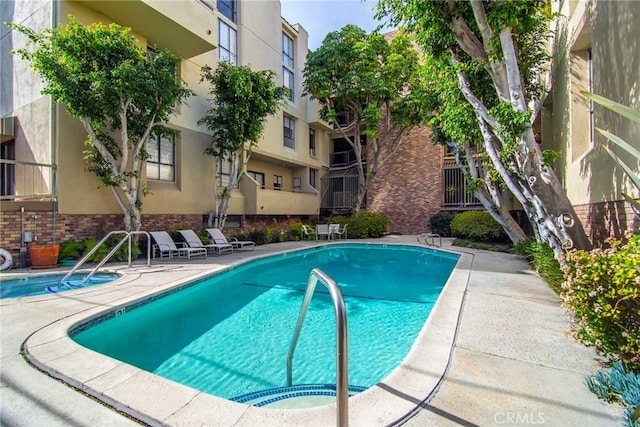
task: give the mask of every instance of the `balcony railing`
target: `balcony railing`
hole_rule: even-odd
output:
[[[0,200],[52,199],[56,197],[55,186],[55,178],[56,166],[52,164],[19,161],[4,159],[0,159]]]
[[[321,185],[323,197],[321,204],[321,209],[340,210],[349,210],[353,208],[357,196],[358,184],[358,175],[338,175],[336,176],[326,176],[321,179]]]
[[[357,162],[357,158],[355,153],[352,149],[348,151],[345,151],[330,153],[330,167],[339,167],[352,165]],[[366,147],[362,146],[362,159],[364,164],[366,164],[367,154]]]

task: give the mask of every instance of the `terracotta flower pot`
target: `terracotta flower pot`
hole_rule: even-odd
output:
[[[30,246],[28,249],[31,261],[31,267],[35,269],[53,268],[58,266],[58,258],[60,245],[56,245],[38,246]]]

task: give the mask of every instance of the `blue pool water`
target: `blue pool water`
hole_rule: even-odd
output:
[[[0,299],[49,294],[47,287],[51,287],[60,293],[71,289],[66,287],[57,288],[65,274],[49,274],[45,275],[27,276],[15,279],[10,279],[6,280],[0,277]],[[96,273],[83,285],[86,287],[103,284],[117,279],[120,275],[113,273]],[[70,276],[67,280],[74,285],[79,285],[87,274],[85,273],[78,273]]]
[[[389,245],[339,244],[261,259],[204,279],[193,285],[132,309],[120,310],[116,316],[89,326],[81,326],[71,333],[73,339],[82,345],[145,370],[214,395],[229,399],[251,392],[286,385],[286,357],[310,273],[313,268],[320,268],[336,280],[342,288],[347,308],[349,344],[349,384],[367,388],[379,382],[400,364],[415,340],[457,261],[458,256],[425,248]],[[335,320],[331,300],[325,288],[318,284],[303,326],[293,361],[293,384],[316,383],[335,383]]]

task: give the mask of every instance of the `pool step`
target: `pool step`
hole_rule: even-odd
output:
[[[324,405],[334,403],[336,396],[336,384],[302,384],[289,387],[280,387],[262,390],[241,395],[230,399],[236,402],[259,407],[282,408],[300,408]],[[349,395],[350,397],[367,389],[367,387],[350,385],[349,388]]]

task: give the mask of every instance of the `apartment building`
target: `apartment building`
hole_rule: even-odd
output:
[[[544,103],[539,124],[543,148],[558,150],[562,156],[554,166],[592,242],[597,245],[610,235],[621,236],[625,230],[638,230],[640,219],[620,193],[624,192],[637,199],[640,195],[621,169],[600,147],[605,139],[597,133],[596,128],[608,130],[640,150],[639,125],[589,101],[579,91],[586,90],[640,110],[640,57],[638,53],[640,45],[640,3],[632,1],[576,0],[555,0],[552,5],[561,14],[556,23],[557,36],[555,40],[551,90]],[[624,162],[639,173],[640,169],[637,160],[614,148]]]
[[[175,132],[175,137],[149,141],[150,158],[146,170],[146,183],[151,193],[143,198],[142,229],[202,228],[204,219],[214,209],[213,181],[224,182],[228,168],[203,152],[211,139],[207,130],[196,123],[210,108],[207,84],[200,82],[200,68],[205,65],[215,67],[219,60],[250,67],[255,70],[271,69],[290,91],[291,97],[279,115],[268,119],[263,138],[250,156],[245,177],[232,193],[228,225],[240,226],[243,222],[288,215],[306,218],[319,215],[320,202],[319,179],[328,166],[328,127],[318,118],[318,105],[302,95],[302,72],[307,51],[307,34],[303,26],[289,24],[280,15],[280,1],[196,0],[167,1],[157,0],[102,1],[98,0],[0,1],[0,18],[4,21],[19,23],[37,31],[65,24],[72,14],[82,23],[114,23],[131,28],[139,44],[170,49],[181,58],[179,75],[196,94],[179,107],[167,126]],[[0,113],[2,120],[0,246],[16,254],[31,241],[43,243],[102,236],[109,231],[123,229],[122,213],[109,188],[100,188],[98,179],[88,171],[82,153],[86,133],[78,120],[69,116],[63,106],[52,103],[50,97],[41,95],[42,81],[23,60],[10,54],[10,50],[25,46],[25,37],[3,25],[0,41],[0,54],[2,59]]]

